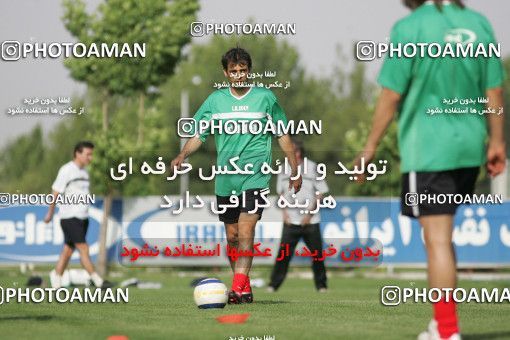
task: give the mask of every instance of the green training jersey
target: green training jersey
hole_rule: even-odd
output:
[[[287,119],[274,94],[267,88],[252,87],[241,97],[234,96],[229,88],[220,89],[213,92],[205,101],[193,117],[197,127],[204,122],[208,122],[208,126],[196,131],[203,143],[210,134],[214,135],[217,152],[217,166],[226,167],[230,172],[235,169],[231,164],[229,160],[237,156],[240,158],[234,162],[242,169],[248,164],[252,164],[254,174],[216,174],[215,179],[215,194],[220,196],[240,195],[242,191],[259,188],[269,188],[270,174],[262,174],[260,170],[264,161],[271,165],[271,148],[273,133],[278,129],[266,129],[267,126],[275,126],[279,124],[287,124]],[[223,131],[214,127],[220,125],[224,126]],[[246,122],[251,124],[252,128],[247,128]],[[262,133],[250,133],[259,131]],[[235,133],[225,133],[227,131]]]
[[[422,57],[417,53],[412,57],[387,56],[378,79],[379,84],[402,95],[398,120],[398,135],[401,158],[401,169],[403,173],[414,171],[438,171],[477,166],[485,163],[485,143],[487,136],[486,116],[479,114],[485,105],[481,99],[486,96],[487,89],[501,86],[504,79],[502,63],[498,57],[466,57],[450,56],[434,58],[427,53]],[[423,43],[436,43],[443,47],[448,43],[456,47],[458,43],[463,45],[473,43],[473,50],[481,43],[488,50],[488,43],[496,43],[490,23],[484,16],[467,8],[462,9],[456,5],[445,2],[441,11],[431,3],[426,3],[418,8],[411,14],[397,22],[392,29],[390,40],[392,44]],[[438,49],[432,49],[434,55]]]

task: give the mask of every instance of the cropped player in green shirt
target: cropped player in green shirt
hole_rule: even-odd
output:
[[[270,175],[261,174],[261,167],[264,162],[271,163],[271,144],[273,135],[269,133],[249,133],[255,130],[246,129],[246,124],[251,122],[264,126],[281,123],[287,123],[287,119],[275,96],[270,90],[251,86],[247,81],[252,65],[251,56],[243,48],[232,48],[222,58],[223,73],[230,83],[230,87],[214,91],[201,106],[193,118],[195,123],[196,135],[188,140],[179,154],[171,163],[171,168],[180,166],[187,157],[198,149],[210,134],[214,134],[217,152],[217,166],[229,170],[236,170],[230,161],[239,156],[234,162],[239,168],[251,170],[253,174],[215,174],[215,190],[218,205],[229,204],[230,195],[238,196],[240,201],[243,194],[245,195],[245,205],[227,208],[225,212],[219,215],[219,220],[225,223],[228,245],[241,251],[253,251],[255,225],[262,215],[263,208],[258,207],[257,203],[264,204],[261,193],[268,194]],[[241,256],[236,262],[229,258],[234,275],[231,292],[229,294],[229,303],[251,303],[253,299],[248,275],[252,264],[252,256]],[[289,136],[285,134],[276,134],[278,143],[288,159],[292,169],[292,176],[297,178],[289,180],[289,190],[293,188],[296,193],[301,189],[302,177],[297,175],[297,163],[293,150],[293,146]],[[224,130],[215,129],[219,125],[223,126]]]
[[[398,134],[403,187],[401,200],[402,214],[417,218],[424,230],[424,236],[428,259],[429,288],[454,288],[456,284],[456,265],[452,240],[453,220],[457,207],[454,203],[438,204],[433,201],[419,201],[417,195],[428,195],[451,194],[472,195],[480,165],[486,164],[489,175],[495,176],[504,171],[506,155],[503,131],[503,114],[478,115],[485,105],[499,113],[503,106],[502,85],[504,74],[500,59],[495,57],[457,57],[434,58],[427,55],[408,58],[394,56],[385,59],[378,81],[383,88],[374,112],[372,128],[362,154],[358,158],[372,159],[379,142],[393,118],[394,113],[398,111]],[[496,41],[491,26],[483,15],[464,7],[461,0],[443,1],[405,0],[404,2],[413,12],[395,24],[391,33],[391,43],[434,43],[444,46],[448,43],[461,44],[481,44],[485,46]],[[418,339],[460,339],[455,303],[451,299],[447,303],[444,299],[434,305],[434,319],[430,322],[428,331],[421,333]],[[476,102],[468,106],[469,113],[446,113],[431,115],[429,109],[447,112],[453,102],[459,103],[471,99]],[[487,103],[477,100],[484,97],[489,98]]]

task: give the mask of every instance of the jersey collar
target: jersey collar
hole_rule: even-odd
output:
[[[251,91],[252,89],[252,87],[249,88],[247,92],[243,95],[239,97],[235,95],[232,91],[232,89],[233,88],[229,87],[229,92],[231,96],[238,100],[240,100],[247,96]]]

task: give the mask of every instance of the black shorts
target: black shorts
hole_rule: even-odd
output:
[[[74,248],[75,243],[86,243],[86,235],[89,223],[89,219],[68,218],[70,219],[61,219],[60,221],[61,227],[63,231],[64,237],[64,242],[68,245]]]
[[[261,191],[265,192],[269,192],[269,188],[261,189],[249,189],[245,191],[245,203],[243,206],[242,199],[242,194],[237,196],[239,200],[239,206],[235,207],[228,207],[224,213],[219,215],[219,220],[227,224],[233,224],[238,222],[241,211],[247,213],[250,211],[254,210],[256,206],[254,202],[258,202],[259,205],[263,205],[265,201],[260,195]],[[218,210],[221,209],[220,204],[230,204],[230,196],[220,196],[216,195],[217,207]],[[262,215],[263,209],[262,207],[258,207],[256,211],[251,213],[259,214],[259,220]]]
[[[476,180],[479,173],[479,167],[470,167],[444,171],[430,172],[417,172],[403,173],[402,178],[401,209],[403,215],[414,217],[445,214],[454,215],[459,205],[454,202],[453,195],[460,195],[464,196],[473,194]]]

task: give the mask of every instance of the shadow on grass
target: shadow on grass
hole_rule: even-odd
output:
[[[46,321],[50,320],[54,318],[54,316],[46,315],[39,315],[35,316],[0,316],[0,322],[5,321],[9,321],[26,320],[45,321]]]
[[[477,334],[462,334],[462,339],[466,340],[483,339],[506,339],[510,338],[510,331],[502,331],[498,332],[487,333]]]

